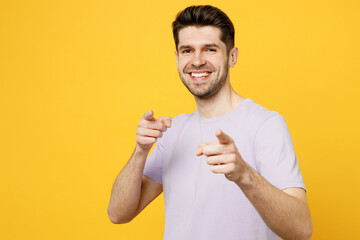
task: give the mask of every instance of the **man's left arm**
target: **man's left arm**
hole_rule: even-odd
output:
[[[289,188],[281,190],[271,184],[247,163],[243,160],[232,138],[220,130],[217,130],[216,135],[220,142],[209,142],[200,144],[197,151],[197,155],[207,155],[206,161],[211,167],[211,172],[225,174],[226,178],[236,183],[244,193],[249,200],[257,210],[264,221],[272,231],[285,240],[296,239],[310,239],[312,232],[312,223],[304,189],[300,188]]]

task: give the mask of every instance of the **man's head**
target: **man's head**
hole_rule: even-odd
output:
[[[229,18],[220,10],[211,6],[195,6],[187,8],[179,13],[173,24],[173,31],[176,44],[176,52],[178,70],[181,80],[191,93],[197,98],[209,98],[224,90],[231,88],[229,81],[229,67],[234,67],[236,63],[238,54],[238,50],[234,45],[234,28]]]
[[[227,54],[234,46],[234,37],[235,33],[233,24],[227,15],[219,9],[215,7],[208,5],[201,5],[199,6],[191,6],[178,13],[175,20],[172,24],[173,31],[173,35],[175,42],[176,48],[178,51],[179,37],[179,31],[184,28],[190,26],[202,27],[205,26],[213,26],[219,28],[221,31],[221,35],[220,37],[221,41],[225,43],[227,51]]]

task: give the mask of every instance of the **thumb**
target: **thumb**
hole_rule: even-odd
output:
[[[219,129],[216,132],[216,136],[218,139],[220,144],[227,144],[232,142],[233,140],[232,138]]]
[[[153,111],[152,110],[148,110],[143,116],[143,119],[150,121],[154,121],[155,120]]]

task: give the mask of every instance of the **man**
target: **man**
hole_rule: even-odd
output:
[[[109,218],[114,223],[125,223],[130,221],[163,191],[165,200],[165,228],[164,239],[207,239],[250,239],[309,239],[312,232],[312,225],[306,198],[304,185],[289,133],[283,117],[258,105],[250,99],[246,99],[236,93],[230,85],[229,67],[234,67],[237,61],[238,50],[234,45],[234,28],[229,18],[220,10],[209,5],[189,7],[179,13],[173,24],[173,31],[176,47],[176,57],[179,74],[183,83],[194,96],[198,108],[193,114],[182,114],[173,119],[166,117],[155,118],[154,113],[150,110],[144,114],[138,125],[136,143],[136,147],[132,156],[115,181],[108,209]],[[156,146],[148,158],[148,153],[157,140]]]

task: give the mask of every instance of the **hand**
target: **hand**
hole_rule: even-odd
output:
[[[149,110],[144,114],[139,122],[138,127],[136,133],[137,134],[136,141],[138,145],[142,150],[146,151],[150,151],[151,148],[158,138],[161,138],[166,130],[171,127],[171,123],[172,121],[171,117],[167,116],[163,117],[160,117],[157,119],[154,118],[154,114],[152,110]]]
[[[243,170],[244,162],[232,138],[220,130],[216,130],[216,136],[220,142],[210,142],[200,143],[198,147],[196,155],[199,156],[203,155],[207,156],[206,161],[211,167],[211,171],[215,173],[220,173],[225,174],[225,177],[231,181],[237,182],[240,178]]]

